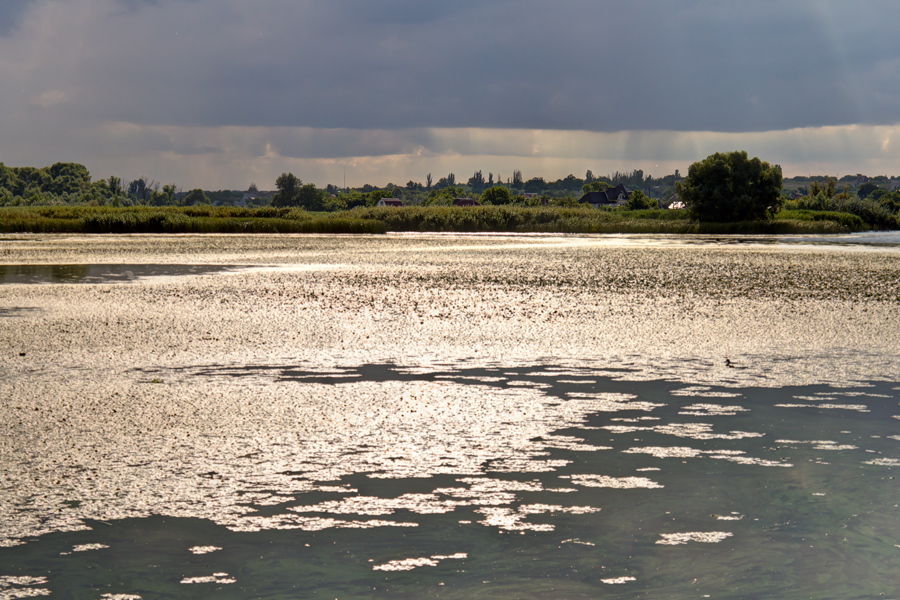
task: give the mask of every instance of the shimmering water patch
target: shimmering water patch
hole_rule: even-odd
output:
[[[386,563],[372,566],[372,569],[379,571],[407,571],[424,566],[437,566],[442,560],[458,560],[467,558],[467,553],[457,553],[452,555],[434,555],[429,557],[417,558],[409,558],[390,561]]]
[[[52,590],[34,586],[45,585],[48,583],[47,577],[23,576],[0,576],[0,600],[11,600],[21,598],[44,596],[49,596]]]
[[[208,576],[185,577],[179,583],[186,584],[206,584],[210,583],[221,584],[232,584],[237,582],[236,578],[229,577],[228,573],[222,572],[218,572]]]
[[[496,527],[502,530],[522,532],[526,531],[547,532],[555,530],[555,525],[550,523],[533,523],[524,521],[529,515],[542,515],[548,513],[588,514],[599,512],[600,508],[581,506],[569,506],[536,504],[534,505],[523,505],[516,509],[501,507],[483,507],[476,511],[486,517],[479,523],[491,527]]]
[[[656,544],[665,545],[684,545],[690,542],[707,543],[718,543],[728,538],[733,536],[733,533],[727,532],[685,532],[683,533],[661,534],[661,539],[655,542]]]
[[[641,477],[614,477],[599,475],[573,475],[571,476],[561,476],[561,478],[571,479],[573,483],[586,487],[614,488],[615,489],[634,489],[638,488],[651,489],[662,489],[664,486],[647,478]]]
[[[72,550],[74,552],[83,552],[104,549],[109,548],[109,546],[101,543],[93,543],[89,544],[83,544],[74,546]]]
[[[193,554],[200,555],[205,554],[209,554],[216,551],[222,550],[222,548],[217,546],[194,546],[188,549]]]
[[[402,598],[448,597],[634,598],[756,597],[761,598],[892,597],[896,579],[896,486],[889,466],[861,465],[863,459],[896,456],[896,398],[858,397],[873,412],[784,410],[772,407],[777,402],[844,403],[838,392],[882,392],[891,387],[877,382],[898,372],[898,338],[885,333],[885,323],[896,323],[900,259],[882,254],[715,246],[637,241],[624,245],[573,238],[549,253],[540,243],[494,252],[506,241],[479,241],[480,251],[466,253],[467,241],[214,236],[199,238],[82,239],[63,243],[69,261],[206,261],[342,265],[337,269],[278,269],[220,276],[156,278],[131,285],[6,286],[0,304],[37,310],[3,316],[0,347],[14,348],[0,372],[0,455],[0,533],[18,547],[0,549],[3,574],[49,575],[47,589],[89,599],[117,591],[156,596]],[[346,508],[354,496],[392,502],[420,495],[457,503],[451,512],[418,512],[397,506],[391,516],[301,512],[307,506]],[[615,490],[577,485],[559,475],[633,476],[649,465],[665,466],[650,476],[665,489]],[[763,437],[692,439],[652,430],[613,435],[604,425],[690,425],[696,421],[714,425],[700,434],[760,433]],[[733,545],[656,545],[660,532],[699,532],[728,525],[734,531]],[[776,439],[832,440],[883,454],[828,452],[829,465],[809,459],[814,447],[779,448]],[[466,552],[468,560],[407,573],[372,570],[394,559],[443,556]],[[509,510],[524,524],[553,526],[553,531],[507,530],[481,523],[486,508]],[[669,446],[684,439],[703,454],[664,462],[627,448]],[[684,406],[711,402],[748,408],[734,415],[680,415]],[[15,261],[55,263],[45,241],[36,241]],[[181,578],[228,572],[239,583],[180,585]],[[58,556],[75,545],[100,541],[115,549]],[[585,514],[523,510],[584,505],[604,510]],[[614,412],[591,408],[603,394],[622,394]],[[515,481],[493,491],[462,479]],[[600,580],[628,575],[637,580],[616,590]],[[741,394],[740,402],[707,400],[705,393]],[[213,544],[224,549],[197,557],[187,547]],[[725,524],[709,516],[733,511],[747,518]],[[790,464],[795,454],[794,468],[759,469],[756,460]],[[695,397],[672,395],[669,390],[704,385]],[[745,369],[727,368],[725,355]],[[595,546],[560,542],[578,538]],[[640,401],[660,405],[643,412]]]
[[[829,403],[815,404],[802,404],[781,403],[773,405],[780,408],[812,408],[825,409],[848,410],[863,412],[870,412],[867,405],[853,404],[833,404]]]
[[[629,426],[617,425],[603,426],[604,429],[616,434],[650,431],[671,436],[701,440],[710,440],[714,439],[727,440],[737,440],[741,439],[763,437],[764,434],[751,432],[733,431],[726,434],[718,434],[712,432],[713,425],[700,423],[674,423],[674,424],[650,426]]]
[[[601,579],[601,583],[612,585],[624,584],[629,582],[636,581],[636,577],[624,576],[613,578],[607,578]]]
[[[717,520],[726,521],[739,521],[743,519],[745,515],[735,512],[730,513],[732,514],[726,515],[713,515]]]
[[[683,407],[679,413],[680,415],[697,416],[733,416],[740,412],[748,412],[749,409],[739,406],[734,405],[728,406],[698,403]]]
[[[716,398],[714,397],[725,398],[739,397],[743,394],[739,392],[718,390],[714,390],[708,386],[690,386],[670,391],[670,395],[677,396],[700,397],[705,397]]]

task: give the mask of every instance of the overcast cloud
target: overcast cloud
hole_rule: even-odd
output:
[[[657,175],[670,173],[714,151],[741,148],[784,166],[787,174],[864,172],[894,174],[900,151],[900,39],[895,30],[900,8],[896,0],[849,1],[807,0],[714,1],[710,0],[458,0],[451,2],[393,0],[0,0],[0,161],[12,166],[43,166],[61,160],[85,163],[96,177],[145,175],[189,188],[270,187],[278,173],[288,170],[315,184],[340,183],[345,171],[350,184],[422,181],[428,171],[440,176],[452,170],[463,180],[475,169],[549,177],[640,168]]]

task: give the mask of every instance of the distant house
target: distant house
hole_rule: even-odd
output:
[[[611,207],[624,205],[631,195],[632,191],[621,183],[613,188],[607,188],[607,190],[599,192],[588,192],[583,195],[579,202],[583,204],[590,204],[593,208],[598,208],[602,206],[607,206]]]
[[[468,198],[456,198],[453,202],[453,206],[465,207],[470,206],[478,206],[479,204],[474,199]]]
[[[535,198],[539,196],[539,194],[535,193],[524,193],[523,196],[526,199],[531,199]]]
[[[892,192],[900,188],[900,178],[897,178],[891,177],[888,184],[888,192]]]
[[[395,198],[381,198],[376,204],[376,206],[385,206],[398,207],[402,206],[402,200]]]

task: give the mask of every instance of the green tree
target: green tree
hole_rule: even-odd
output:
[[[473,193],[477,193],[485,189],[486,183],[483,175],[481,170],[479,170],[474,173],[473,177],[469,178],[467,185],[472,188]]]
[[[480,197],[481,204],[502,205],[510,204],[512,201],[512,196],[507,188],[502,186],[495,186],[485,190]]]
[[[868,198],[874,191],[879,189],[878,185],[872,182],[867,182],[860,185],[857,189],[857,196],[862,199]]]
[[[52,180],[49,184],[48,191],[58,195],[66,193],[79,193],[88,189],[91,184],[91,177],[87,168],[83,165],[76,163],[56,163],[46,170]]]
[[[186,196],[182,200],[182,205],[188,206],[202,204],[210,204],[210,200],[202,189],[196,188],[188,192]]]
[[[582,187],[583,194],[594,191],[598,192],[607,190],[610,184],[605,181],[599,181],[595,180],[590,183],[585,183]]]
[[[531,179],[524,183],[523,187],[524,191],[531,193],[539,193],[545,190],[547,186],[547,184],[543,177],[535,177]]]
[[[677,192],[695,218],[701,221],[724,222],[765,219],[771,218],[780,207],[783,201],[781,194],[782,184],[782,175],[779,169],[755,157],[750,159],[744,150],[725,153],[716,153],[690,165],[687,177],[676,184]]]
[[[153,190],[150,195],[149,204],[156,206],[175,205],[174,197],[176,190],[176,186],[173,184],[167,184],[162,187],[162,191],[157,190]]]
[[[324,192],[320,190],[312,183],[301,185],[297,194],[297,205],[309,211],[322,211],[326,209],[324,203],[325,197]]]
[[[628,200],[625,205],[625,208],[629,210],[640,210],[655,209],[659,207],[656,200],[647,196],[641,190],[637,190],[632,192]]]
[[[301,180],[291,173],[287,173],[282,173],[276,180],[276,184],[277,192],[272,200],[272,205],[278,207],[299,206],[299,191],[302,184]]]
[[[462,197],[466,194],[463,188],[447,187],[439,189],[435,188],[428,196],[423,203],[425,206],[436,205],[452,205],[455,198]]]
[[[124,195],[121,178],[114,176],[110,176],[107,180],[107,184],[112,194],[115,196]]]

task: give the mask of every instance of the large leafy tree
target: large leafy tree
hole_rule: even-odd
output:
[[[480,199],[482,204],[501,205],[510,204],[512,201],[512,195],[506,187],[498,186],[494,186],[486,190],[481,194]]]
[[[324,202],[325,198],[324,192],[320,190],[311,182],[300,187],[298,191],[298,205],[309,211],[320,211],[325,210]]]
[[[299,192],[302,185],[301,180],[291,173],[282,173],[276,180],[276,187],[278,191],[273,198],[272,205],[278,207],[295,206],[299,205]]]
[[[771,218],[781,205],[782,174],[779,168],[755,157],[750,159],[744,150],[725,153],[716,153],[691,165],[686,178],[676,184],[676,190],[695,218],[701,221],[725,222],[764,219]]]
[[[210,200],[202,189],[196,188],[189,191],[182,200],[182,205],[188,206],[201,204],[203,205],[210,204]]]
[[[628,210],[641,210],[654,209],[658,208],[658,204],[656,200],[647,196],[641,190],[637,190],[632,192],[624,207]]]

